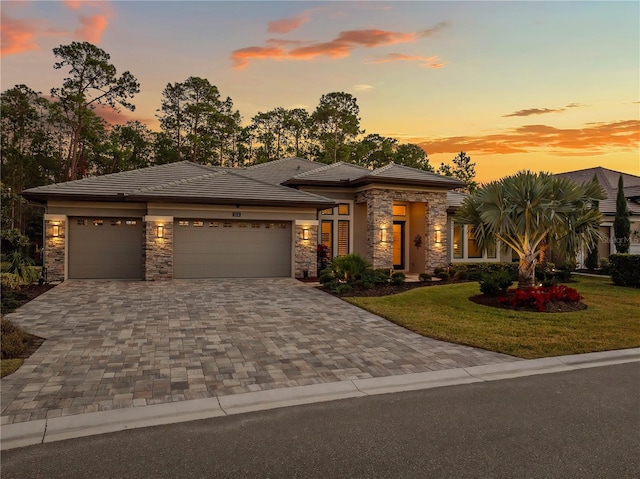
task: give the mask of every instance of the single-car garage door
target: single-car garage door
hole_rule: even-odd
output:
[[[291,222],[251,221],[230,221],[181,219],[174,222],[174,278],[214,278],[237,277],[287,277],[291,275]]]
[[[84,217],[73,217],[69,218],[68,275],[70,279],[143,279],[142,249],[143,237],[142,222],[140,218],[106,218]]]

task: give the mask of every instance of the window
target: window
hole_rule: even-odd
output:
[[[251,226],[252,228],[257,229],[255,228],[259,228],[261,227],[260,223],[252,223]]]
[[[178,225],[182,227],[187,226],[189,226],[189,221],[185,220],[180,220],[179,222],[178,220]]]
[[[406,216],[406,205],[393,205],[393,216]]]
[[[349,254],[349,221],[344,220],[340,220],[338,223],[338,256],[341,256]]]
[[[87,226],[87,220],[85,219],[78,219],[77,221],[77,225],[82,226]]]
[[[329,208],[321,211],[321,214],[324,215],[332,215],[333,213],[333,208]]]
[[[454,224],[453,243],[453,257],[457,259],[463,259],[463,226],[460,224]]]
[[[118,226],[122,224],[121,220],[111,220],[111,226]]]
[[[215,227],[215,228],[219,227],[219,222],[215,221],[210,221],[209,223],[209,227]]]
[[[104,223],[102,219],[97,219],[93,220],[93,225],[96,226],[103,226],[103,222]]]
[[[125,223],[125,225],[130,225],[128,226],[135,225],[137,224],[137,220],[126,220]]]
[[[468,258],[482,258],[482,251],[479,247],[475,238],[474,233],[472,228],[468,227],[467,230],[467,234]]]
[[[194,227],[202,227],[204,226],[204,222],[202,221],[194,221],[193,224]]]
[[[341,215],[349,215],[350,213],[350,205],[345,203],[342,203],[338,205],[338,214]]]
[[[278,226],[279,229],[286,229],[287,225],[286,223],[279,223]]]
[[[224,222],[223,225],[224,228],[232,228],[232,223],[230,222]]]
[[[330,253],[333,251],[333,221],[329,220],[323,220],[321,224],[321,243],[329,249]]]
[[[487,258],[489,258],[493,259],[497,258],[497,246],[496,242],[491,242],[486,249]]]
[[[248,226],[248,224],[246,223],[239,223],[238,226],[240,228],[247,228]]]

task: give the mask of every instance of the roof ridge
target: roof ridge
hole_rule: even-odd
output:
[[[165,183],[144,188],[136,189],[133,194],[152,191],[161,189],[170,186],[174,186],[187,183],[193,181],[224,174],[227,174],[227,171],[213,171],[209,173],[190,177],[179,180],[172,181]]]
[[[307,162],[311,163],[315,163],[314,161],[305,159],[304,158],[294,157],[289,157],[285,158],[280,158],[276,160],[267,161],[259,164],[253,165],[247,168],[247,170],[255,169],[259,169],[264,167],[267,165],[271,165],[275,163],[281,163],[288,160],[298,160]]]
[[[240,173],[232,171],[225,171],[224,173],[232,175],[251,181],[264,185],[272,187],[286,188],[288,190],[292,190],[297,192],[302,193],[308,196],[312,196],[318,198],[325,198],[320,195],[295,188],[291,188],[291,187],[276,183],[273,183],[266,181],[250,177],[243,175]]]
[[[393,166],[401,166],[403,165],[398,165],[392,161],[390,161],[387,165],[380,167],[374,170],[369,174],[373,175],[377,175],[389,169]]]
[[[320,172],[335,168],[343,165],[368,171],[367,169],[354,164],[341,161],[339,162],[329,164],[325,164],[315,169],[300,173],[294,176],[293,178],[302,178],[318,172]]]

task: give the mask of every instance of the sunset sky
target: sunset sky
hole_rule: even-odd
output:
[[[223,98],[230,96],[247,124],[256,113],[279,107],[303,107],[312,113],[323,93],[346,91],[357,97],[364,130],[423,145],[435,167],[465,150],[475,163],[479,181],[491,180],[524,169],[557,172],[600,166],[640,176],[640,2],[618,2],[517,2],[384,2],[270,2],[65,1],[17,2],[2,0],[1,91],[22,83],[43,94],[60,85],[67,72],[53,69],[53,48],[74,41],[90,41],[108,52],[119,73],[128,70],[141,82],[141,92],[134,98],[135,112],[122,111],[119,120],[138,119],[157,130],[156,110],[160,107],[161,92],[168,83],[185,81],[189,76],[201,76],[217,86]]]

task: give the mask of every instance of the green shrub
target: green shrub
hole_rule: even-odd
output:
[[[338,283],[340,284],[336,284],[333,288],[333,291],[337,294],[344,294],[351,290],[352,288],[351,284],[345,283]]]
[[[494,296],[498,294],[502,291],[506,291],[514,282],[512,276],[509,271],[504,270],[502,271],[497,271],[493,273],[486,274],[480,282],[480,291],[484,294],[490,296]]]
[[[334,274],[330,271],[324,270],[319,277],[319,282],[323,285],[333,282],[335,278]]]
[[[454,279],[459,280],[467,280],[469,276],[469,275],[466,269],[460,269],[456,271],[454,275]]]
[[[451,278],[450,277],[449,273],[445,271],[442,271],[438,273],[435,276],[443,281],[447,281]]]
[[[359,280],[364,272],[371,267],[365,258],[356,253],[346,255],[337,257],[332,260],[330,267],[336,278],[343,279],[348,282]]]
[[[3,318],[0,322],[0,334],[2,338],[1,345],[1,359],[11,359],[17,357],[25,352],[28,341],[28,337],[25,332],[11,321]]]
[[[613,254],[609,256],[611,277],[615,285],[640,288],[640,254]]]
[[[436,277],[440,277],[438,275],[444,272],[446,272],[448,271],[444,268],[440,267],[436,267],[435,269],[434,267],[434,274]]]
[[[604,257],[600,259],[601,271],[604,274],[610,274],[611,270],[610,263],[609,259]]]
[[[490,274],[501,271],[508,271],[515,281],[518,276],[518,263],[508,262],[484,262],[470,263],[464,262],[466,263],[454,263],[453,266],[456,272],[465,269],[468,275],[467,279],[474,281],[481,281],[486,274]]]
[[[432,275],[428,273],[420,273],[419,275],[419,279],[421,282],[430,281],[431,281],[432,277]]]
[[[362,284],[368,283],[373,285],[386,284],[390,279],[387,271],[376,270],[368,269],[363,272],[360,280]]]
[[[406,278],[405,274],[402,272],[394,272],[391,277],[393,283],[397,285],[401,284],[405,282]]]

